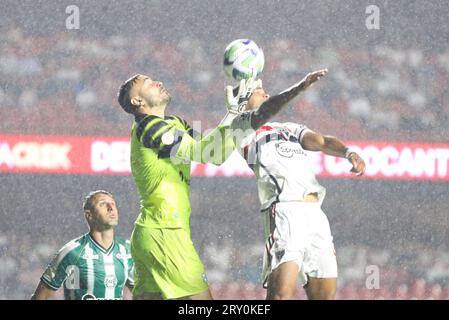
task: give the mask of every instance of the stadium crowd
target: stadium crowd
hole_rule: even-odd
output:
[[[126,136],[130,119],[121,113],[116,101],[117,88],[122,80],[137,72],[145,72],[163,81],[174,97],[170,112],[182,113],[189,122],[200,120],[202,129],[209,128],[218,121],[223,113],[225,76],[221,68],[224,43],[212,45],[197,39],[187,37],[178,42],[164,42],[142,36],[138,43],[118,35],[101,38],[61,33],[45,36],[27,36],[19,27],[0,34],[0,111],[3,132],[14,134],[103,135]],[[306,49],[297,40],[277,39],[271,42],[260,43],[265,52],[266,64],[262,77],[270,93],[282,89],[297,81],[308,71],[321,67],[329,67],[330,73],[325,82],[296,101],[286,116],[305,120],[309,126],[343,137],[349,136],[364,139],[432,140],[437,141],[444,139],[444,130],[449,124],[449,92],[440,84],[449,82],[449,48],[438,52],[415,48],[400,50],[391,47],[375,46],[371,49],[331,46]]]

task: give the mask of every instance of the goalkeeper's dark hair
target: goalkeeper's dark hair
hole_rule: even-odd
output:
[[[134,85],[137,81],[140,74],[136,74],[127,80],[125,82],[120,88],[117,95],[118,102],[125,112],[133,114],[133,107],[131,103],[131,98],[129,94],[130,91]]]
[[[99,194],[103,194],[111,196],[113,198],[112,192],[111,194],[110,192],[103,190],[96,190],[89,193],[89,194],[84,197],[83,206],[83,211],[90,210],[93,208],[93,201],[95,197]]]

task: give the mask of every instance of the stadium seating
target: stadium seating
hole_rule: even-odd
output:
[[[34,37],[26,34],[20,29],[9,29],[2,35],[0,46],[0,75],[3,80],[0,84],[0,116],[2,120],[2,133],[19,134],[112,135],[128,135],[129,119],[119,107],[115,99],[119,84],[130,76],[130,70],[142,70],[163,81],[173,96],[173,103],[169,112],[181,111],[189,122],[201,120],[203,129],[213,126],[223,114],[223,81],[215,81],[217,75],[225,79],[221,67],[212,60],[204,59],[210,52],[222,52],[218,43],[215,48],[207,41],[191,38],[175,43],[162,42],[155,39],[137,47],[119,35],[106,39],[90,38],[82,39],[65,34],[55,34],[44,37]],[[359,139],[376,138],[411,140],[422,139],[422,132],[428,132],[426,140],[442,141],[449,117],[447,93],[439,84],[449,81],[449,71],[445,63],[448,53],[426,53],[419,48],[400,51],[384,46],[370,51],[358,48],[315,48],[307,52],[291,39],[278,39],[264,46],[267,62],[263,78],[270,94],[286,87],[309,71],[311,65],[329,65],[331,71],[325,82],[312,92],[295,101],[286,117],[301,119],[307,114],[307,123],[310,127],[345,137],[349,134]],[[290,56],[296,49],[302,56]],[[189,60],[181,59],[188,50]],[[150,57],[147,52],[156,52]],[[64,121],[55,115],[63,116]]]

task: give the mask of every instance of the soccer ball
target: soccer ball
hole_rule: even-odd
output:
[[[264,64],[264,55],[263,51],[254,41],[247,39],[239,39],[231,42],[226,48],[224,54],[224,71],[227,76],[236,80],[239,81],[243,79],[255,78],[263,72]]]

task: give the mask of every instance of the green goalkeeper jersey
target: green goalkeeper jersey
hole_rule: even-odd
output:
[[[221,164],[227,158],[234,148],[233,140],[225,133],[226,127],[219,127],[207,136],[196,141],[193,137],[193,131],[182,118],[174,116],[168,116],[164,118],[149,115],[134,122],[131,134],[131,169],[140,197],[140,213],[136,221],[136,225],[154,228],[182,228],[189,229],[190,205],[189,197],[191,160]]]
[[[133,261],[131,257],[129,241],[123,239],[119,237],[114,237],[113,243],[109,249],[105,249],[94,240],[88,233],[71,241],[61,248],[47,268],[41,278],[44,283],[53,290],[58,290],[64,283],[64,299],[71,300],[106,299],[122,299],[124,287],[126,283],[130,287],[134,286],[133,274],[134,270]]]

